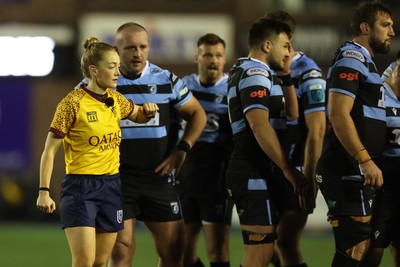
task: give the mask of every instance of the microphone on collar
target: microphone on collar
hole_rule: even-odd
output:
[[[107,107],[111,107],[114,106],[114,99],[111,97],[109,97],[104,100],[106,101],[104,101]]]

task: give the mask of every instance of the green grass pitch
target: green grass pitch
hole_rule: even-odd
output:
[[[71,266],[71,262],[69,248],[64,233],[57,224],[46,224],[0,223],[0,266],[25,267],[66,267]],[[302,250],[309,267],[322,267],[329,266],[332,258],[334,246],[331,233],[312,233],[308,231],[303,235],[302,244]],[[156,267],[157,258],[151,238],[144,226],[139,224],[137,235],[137,248],[134,260],[134,266],[139,267]],[[231,267],[238,267],[243,254],[241,237],[240,232],[236,229],[232,230],[230,245]],[[383,262],[380,266],[385,267],[393,266],[391,258],[390,251],[386,251]],[[204,248],[204,240],[201,238],[199,246],[199,253],[204,263],[208,263]]]

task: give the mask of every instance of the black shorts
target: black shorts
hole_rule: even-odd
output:
[[[254,166],[246,161],[238,160],[231,160],[227,172],[227,187],[229,192],[236,207],[239,218],[240,224],[245,225],[263,225],[261,226],[277,225],[279,217],[279,211],[277,203],[279,200],[274,190],[279,186],[279,182],[271,176],[271,173],[269,163],[261,164],[265,167],[254,168]]]
[[[301,212],[302,211],[300,205],[298,196],[295,194],[293,186],[284,176],[282,170],[277,166],[273,163],[271,161],[271,166],[272,174],[274,177],[279,182],[279,186],[276,190],[279,194],[276,194],[279,200],[278,201],[278,207],[280,212],[283,212],[283,210],[288,210],[292,211]]]
[[[317,172],[316,178],[321,192],[329,209],[329,215],[334,216],[367,216],[372,215],[372,209],[374,202],[374,196],[375,190],[368,186],[364,186],[362,176],[358,174],[345,176],[329,173]]]
[[[180,197],[182,205],[182,212],[185,223],[190,223],[194,222],[201,221],[212,223],[223,223],[229,225],[231,224],[233,203],[226,192],[219,194],[205,194],[204,197],[199,198],[197,197],[193,197],[186,193],[182,193]]]
[[[147,181],[125,173],[121,173],[122,189],[124,200],[123,206],[125,219],[137,218],[139,220],[153,222],[164,222],[180,220],[182,219],[180,202],[176,188],[174,178],[172,174],[168,178],[164,177],[160,177],[159,179],[150,179]]]
[[[399,166],[400,160],[396,159],[391,159],[385,158],[384,162],[379,164],[379,166],[383,172],[384,184],[382,188],[376,192],[375,205],[373,211],[373,216],[371,222],[373,229],[373,235],[371,238],[371,246],[378,248],[386,248],[393,241],[400,241],[400,197],[400,191]]]
[[[219,149],[215,144],[207,144],[201,143],[201,145],[196,145],[188,155],[177,179],[177,186],[179,193],[182,206],[184,222],[189,223],[202,220],[207,222],[216,223],[220,223],[231,224],[232,210],[233,205],[231,200],[228,195],[225,183],[225,175],[227,162],[226,158],[226,154],[223,148]]]
[[[123,229],[123,223],[122,200],[120,174],[113,175],[66,175],[63,180],[61,186],[60,209],[60,213],[62,228],[81,226],[87,226],[99,228],[115,232]]]

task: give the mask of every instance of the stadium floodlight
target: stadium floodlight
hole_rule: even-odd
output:
[[[0,76],[46,76],[52,71],[54,64],[54,52],[55,42],[52,38],[44,36],[20,36],[16,37],[8,36],[0,36]]]

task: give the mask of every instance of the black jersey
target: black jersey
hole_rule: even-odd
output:
[[[328,71],[328,83],[327,87],[330,92],[342,93],[351,97],[354,99],[354,104],[350,113],[356,127],[359,138],[373,159],[377,158],[381,153],[385,145],[386,127],[385,118],[386,116],[384,90],[380,77],[372,58],[367,50],[363,47],[353,42],[346,42],[343,46],[339,48],[334,57],[333,62]],[[333,130],[328,128],[323,151],[320,159],[319,164],[325,171],[336,172],[347,174],[359,173],[357,162],[352,157],[344,148],[336,136]]]

